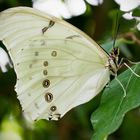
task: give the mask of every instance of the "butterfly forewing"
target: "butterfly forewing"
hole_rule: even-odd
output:
[[[109,71],[106,67],[108,60],[108,55],[93,41],[86,35],[78,29],[63,21],[47,15],[34,9],[22,7],[17,8],[13,8],[5,11],[0,14],[0,38],[6,46],[9,52],[12,59],[17,76],[16,90],[17,92],[18,98],[26,115],[32,120],[40,119],[42,118],[50,120],[57,120],[61,118],[64,114],[72,108],[88,101],[91,99],[102,90],[109,80]]]

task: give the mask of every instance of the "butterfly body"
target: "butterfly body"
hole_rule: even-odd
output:
[[[27,117],[31,120],[45,119],[50,120],[57,120],[64,116],[64,114],[74,107],[89,101],[99,93],[105,86],[109,82],[110,78],[110,73],[116,73],[117,69],[116,64],[118,60],[112,58],[112,55],[108,55],[102,48],[85,34],[81,31],[66,22],[61,20],[45,14],[37,10],[29,8],[23,7],[19,7],[17,8],[13,8],[5,11],[0,14],[0,38],[6,46],[12,59],[17,76],[17,82],[15,88],[23,110]]]

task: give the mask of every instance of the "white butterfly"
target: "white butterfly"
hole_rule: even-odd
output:
[[[117,71],[119,67],[118,60],[118,50],[115,48],[109,56],[100,46],[84,33],[75,27],[64,21],[53,17],[34,9],[25,7],[18,7],[9,9],[0,13],[0,38],[6,46],[13,62],[14,68],[16,72],[17,76],[17,82],[15,88],[20,102],[25,114],[32,120],[44,119],[51,120],[57,120],[64,116],[64,114],[74,107],[89,101],[99,93],[105,86],[109,82],[110,78],[110,74],[116,75]]]

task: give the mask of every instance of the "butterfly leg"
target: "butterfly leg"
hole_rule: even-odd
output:
[[[124,93],[124,97],[126,97],[126,90],[123,85],[117,77],[117,76],[116,74],[115,79],[119,84],[122,88]]]
[[[119,68],[121,68],[124,64],[135,76],[140,78],[140,75],[139,75],[136,73],[135,72],[127,63],[134,64],[132,65],[136,64],[140,64],[140,62],[133,62],[129,60],[126,58],[122,58],[119,64]]]

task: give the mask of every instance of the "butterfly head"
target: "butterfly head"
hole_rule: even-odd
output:
[[[120,52],[119,48],[118,47],[114,47],[116,48],[113,48],[110,54],[111,56],[115,58],[119,56]]]
[[[121,59],[119,59],[119,48],[115,47],[117,48],[113,48],[109,55],[108,64],[109,62],[108,67],[109,65],[109,69],[111,73],[111,75],[115,76],[117,73],[117,72],[121,65]]]

